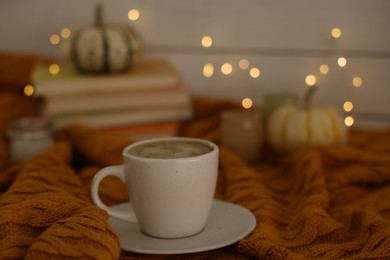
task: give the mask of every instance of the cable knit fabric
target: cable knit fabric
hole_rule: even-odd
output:
[[[253,212],[257,221],[254,231],[245,238],[230,246],[210,251],[181,255],[147,255],[121,251],[119,238],[109,225],[107,213],[94,206],[89,195],[90,183],[95,173],[104,166],[122,163],[121,151],[131,140],[108,135],[86,125],[73,125],[56,131],[56,143],[30,160],[12,162],[8,160],[9,141],[5,133],[10,121],[22,116],[34,114],[33,100],[22,95],[17,91],[6,89],[0,93],[0,227],[0,259],[253,259],[390,259],[390,130],[378,131],[351,130],[348,143],[344,145],[314,146],[304,148],[290,154],[278,154],[266,148],[264,157],[258,164],[248,164],[232,151],[220,145],[220,167],[216,194],[216,198],[244,206]],[[235,106],[229,102],[207,99],[195,99],[194,103],[195,119],[182,124],[179,135],[203,138],[218,143],[219,112]],[[104,202],[111,205],[129,200],[126,186],[113,176],[104,180],[99,191]],[[21,80],[13,71],[12,77]]]

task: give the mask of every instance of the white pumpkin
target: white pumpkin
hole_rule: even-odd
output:
[[[299,107],[295,105],[287,105],[277,108],[271,115],[267,123],[267,140],[271,147],[280,152],[286,152],[293,151],[304,146],[314,144],[324,144],[345,143],[347,139],[347,127],[338,111],[333,107],[311,107],[306,104],[304,107]],[[311,93],[306,96],[311,96]]]
[[[128,25],[114,24],[103,24],[101,6],[98,5],[95,24],[82,27],[73,34],[70,47],[71,53],[71,58],[74,65],[80,72],[87,73],[117,73],[129,71],[134,65],[142,59],[143,49],[142,41],[139,35],[135,32],[133,28]]]

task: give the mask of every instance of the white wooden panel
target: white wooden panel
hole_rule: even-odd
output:
[[[147,44],[198,46],[201,35],[208,34],[212,35],[216,46],[237,46],[244,47],[293,49],[297,48],[310,49],[324,49],[333,48],[359,50],[390,51],[390,24],[389,20],[390,0],[356,0],[340,1],[336,0],[320,1],[303,0],[285,1],[267,1],[205,0],[193,0],[189,1],[173,0],[150,0],[128,1],[123,0],[109,1],[102,1],[105,7],[106,21],[123,22],[129,22],[127,18],[127,11],[134,6],[139,9],[141,13],[140,19],[133,23],[142,33]],[[94,5],[99,1],[63,1],[37,0],[33,1],[13,0],[5,0],[0,3],[0,31],[2,38],[0,49],[23,49],[39,51],[43,53],[52,53],[48,49],[42,50],[49,46],[47,39],[53,33],[57,33],[62,27],[69,27],[75,30],[83,24],[92,22]],[[330,36],[330,29],[338,25],[344,31],[342,36],[336,43]]]
[[[389,93],[388,82],[390,82],[390,60],[360,59],[348,59],[347,67],[341,68],[336,64],[336,59],[332,58],[260,57],[246,57],[250,62],[252,67],[260,68],[261,76],[256,79],[251,78],[247,70],[241,70],[237,65],[242,56],[231,56],[226,58],[218,56],[188,55],[169,55],[171,59],[187,81],[194,95],[201,95],[205,93],[215,96],[229,97],[238,101],[246,97],[252,98],[257,104],[261,104],[263,94],[271,92],[291,92],[300,97],[306,89],[305,78],[309,73],[317,76],[319,89],[313,101],[319,104],[332,104],[339,105],[348,100],[354,102],[356,111],[374,113],[389,113]],[[215,65],[215,74],[210,79],[202,76],[203,66],[207,61]],[[232,74],[224,76],[219,69],[224,62],[230,62],[234,67]],[[357,88],[352,85],[352,78],[359,75],[363,81],[362,87]],[[327,64],[331,70],[327,75],[320,74],[318,69],[321,64]],[[383,85],[386,92],[381,91]]]
[[[335,0],[329,1],[314,1],[306,0],[284,1],[237,1],[233,0],[189,1],[170,0],[168,1],[150,0],[141,2],[140,7],[145,8],[149,15],[145,18],[148,22],[139,21],[139,26],[144,29],[144,33],[148,42],[163,44],[192,44],[197,43],[203,34],[210,34],[214,37],[216,46],[236,46],[282,48],[323,48],[334,47],[335,43],[330,37],[330,29],[337,26],[342,27],[344,35],[337,44],[340,48],[356,49],[389,50],[390,37],[389,33],[377,33],[389,31],[390,27],[389,18],[390,2],[385,0],[368,1],[364,0],[339,1]],[[167,33],[167,37],[162,37],[153,30],[153,23],[163,32]]]
[[[290,91],[300,96],[306,88],[304,79],[307,74],[317,74],[319,90],[315,97],[315,102],[321,104],[330,103],[340,107],[344,101],[349,100],[354,103],[354,113],[361,115],[365,114],[374,119],[390,124],[390,105],[388,101],[390,97],[390,0],[334,0],[322,1],[304,0],[278,1],[272,0],[163,0],[68,1],[58,0],[5,0],[0,2],[0,51],[13,51],[34,53],[57,58],[63,57],[58,46],[51,46],[48,40],[51,34],[58,33],[64,26],[74,30],[85,24],[93,22],[93,11],[96,3],[103,2],[105,9],[105,17],[108,22],[123,22],[131,24],[141,33],[146,45],[146,56],[165,56],[176,65],[194,95],[205,95],[228,98],[238,101],[245,97],[251,97],[257,104],[261,104],[263,95],[270,92]],[[261,78],[253,79],[248,76],[248,72],[237,69],[237,61],[242,58],[247,58],[251,64],[261,70]],[[204,63],[211,63],[217,68],[212,79],[201,76]],[[213,46],[206,50],[200,46],[201,37],[207,34],[213,37]],[[140,19],[134,22],[127,20],[127,11],[132,8],[137,8],[141,14]],[[219,68],[226,61],[235,66],[232,74],[227,76],[220,73]],[[342,70],[334,63],[340,55],[347,57],[348,63]],[[336,26],[342,29],[341,39],[333,39],[330,35],[330,30]],[[358,89],[352,86],[351,79],[357,75],[363,78],[363,85]],[[319,74],[318,67],[324,63],[329,64],[331,71],[325,76]]]

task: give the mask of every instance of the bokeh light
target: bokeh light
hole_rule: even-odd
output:
[[[316,84],[317,80],[315,76],[313,75],[307,75],[305,79],[305,81],[308,86],[312,86]]]
[[[257,68],[251,68],[249,72],[250,76],[253,78],[257,78],[259,77],[261,73],[259,69]]]
[[[26,86],[25,84],[24,90],[24,94],[27,96],[32,96],[34,92],[34,88],[31,84],[27,84]]]
[[[231,74],[233,69],[232,65],[228,63],[226,63],[222,65],[221,68],[221,72],[226,75]]]
[[[248,109],[252,107],[253,106],[253,102],[252,99],[248,98],[244,98],[241,103],[243,108]]]
[[[352,82],[353,86],[357,88],[360,87],[361,87],[362,83],[362,79],[358,76],[357,76],[353,78]]]
[[[322,64],[319,69],[320,73],[324,75],[328,73],[329,71],[329,66],[325,64]]]
[[[54,76],[55,75],[57,75],[59,73],[60,69],[60,68],[58,64],[50,64],[48,70],[49,68],[49,73]]]
[[[337,27],[336,27],[331,30],[331,34],[333,38],[337,39],[341,37],[341,29]]]
[[[209,78],[213,76],[214,70],[214,66],[212,64],[208,63],[209,64],[205,64],[203,68],[203,76]]]
[[[241,59],[238,64],[238,65],[240,69],[245,70],[249,68],[249,61],[246,59]]]
[[[345,67],[347,63],[347,61],[345,57],[342,57],[338,58],[337,62],[340,67]]]
[[[49,40],[52,45],[56,45],[59,44],[60,40],[60,36],[57,34],[52,34],[49,39]]]
[[[62,30],[61,28],[60,34],[62,38],[66,39],[70,37],[71,35],[71,30],[68,28],[63,28]]]
[[[135,21],[139,19],[140,15],[139,11],[136,9],[132,9],[128,11],[128,19],[132,21]]]
[[[207,36],[202,37],[202,38],[201,42],[202,46],[206,48],[211,47],[211,46],[213,42],[212,38],[211,37],[206,35]]]
[[[352,111],[353,107],[353,103],[349,101],[345,101],[347,102],[344,102],[343,107],[344,111],[348,112]]]
[[[347,116],[344,121],[345,125],[349,127],[353,125],[354,123],[354,118],[351,116]]]

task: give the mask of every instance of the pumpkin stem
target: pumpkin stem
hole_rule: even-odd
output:
[[[310,109],[311,105],[311,101],[314,93],[316,92],[317,88],[317,86],[315,85],[312,86],[311,85],[305,93],[302,105],[303,109],[307,110]]]
[[[95,25],[99,27],[103,27],[103,8],[101,3],[100,3],[96,5],[95,10]]]

